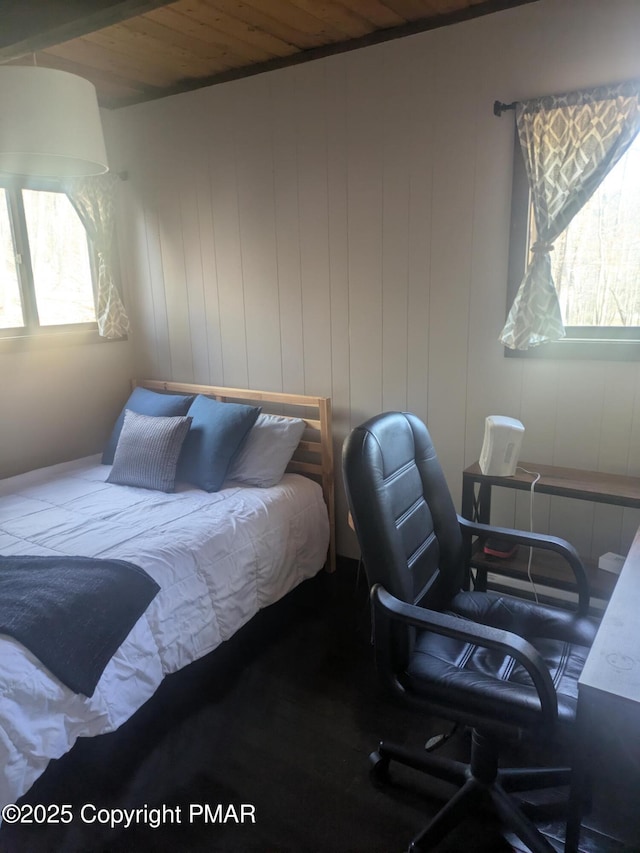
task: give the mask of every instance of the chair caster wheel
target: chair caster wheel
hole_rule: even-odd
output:
[[[389,783],[390,779],[389,770],[389,759],[381,756],[376,750],[369,755],[370,766],[370,777],[374,785],[379,787]]]

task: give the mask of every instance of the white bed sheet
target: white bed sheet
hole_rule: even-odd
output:
[[[320,486],[303,476],[286,474],[278,486],[262,489],[227,483],[221,491],[210,494],[186,485],[169,494],[105,483],[110,467],[99,464],[99,457],[91,457],[0,481],[0,554],[77,555],[128,560],[144,568],[162,588],[105,669],[92,698],[74,693],[46,670],[28,650],[5,635],[0,636],[0,807],[24,794],[51,761],[69,750],[77,738],[112,731],[130,717],[155,691],[165,675],[179,669],[217,647],[262,608],[272,603],[324,566],[329,538],[328,518]]]

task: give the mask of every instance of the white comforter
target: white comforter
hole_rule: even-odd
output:
[[[110,469],[93,457],[0,481],[0,554],[62,554],[124,559],[143,567],[162,588],[105,669],[92,698],[73,693],[46,670],[28,650],[6,636],[0,636],[0,807],[24,794],[51,760],[67,752],[79,736],[91,736],[117,728],[154,693],[164,676],[211,651],[246,623],[260,609],[275,601],[324,565],[329,538],[327,514],[320,487],[305,477],[287,474],[275,488],[263,489],[229,484],[213,495],[185,485],[172,495],[104,483]]]

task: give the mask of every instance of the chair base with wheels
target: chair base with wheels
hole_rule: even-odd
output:
[[[517,792],[530,791],[566,786],[570,780],[570,768],[498,768],[498,754],[492,739],[482,735],[478,730],[473,730],[470,763],[466,763],[409,750],[401,746],[383,741],[370,756],[372,778],[378,783],[390,782],[389,767],[391,761],[396,761],[444,782],[458,786],[459,790],[441,809],[410,844],[408,850],[414,853],[429,852],[462,822],[474,814],[485,817],[491,809],[501,823],[525,843],[532,853],[555,853],[555,849],[548,841],[525,812],[529,808],[510,795]]]

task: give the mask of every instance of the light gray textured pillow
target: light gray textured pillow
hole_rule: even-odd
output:
[[[305,428],[304,420],[296,418],[288,418],[267,414],[260,414],[240,451],[233,461],[226,478],[260,487],[268,487],[277,484],[281,479],[289,462],[299,443]]]
[[[121,485],[126,485],[168,492],[174,492],[177,462],[184,441],[189,430],[192,418],[188,416],[179,416],[171,417],[143,415],[127,409],[124,416],[124,421],[115,451],[113,465],[106,482]]]

